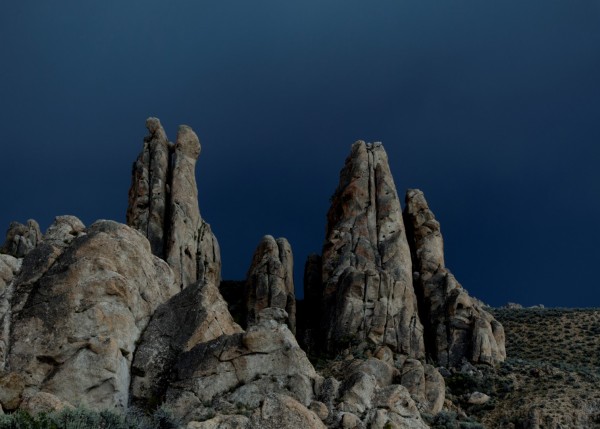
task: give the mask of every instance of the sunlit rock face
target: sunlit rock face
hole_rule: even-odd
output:
[[[15,278],[11,305],[10,347],[6,355],[5,370],[0,377],[3,394],[1,399],[4,409],[15,409],[24,398],[42,391],[70,404],[82,404],[96,409],[115,408],[123,409],[127,406],[131,362],[138,341],[156,308],[179,290],[174,281],[172,271],[166,263],[151,253],[148,240],[135,230],[125,225],[110,221],[98,221],[87,229],[74,217],[65,217],[57,220],[47,233],[47,238],[24,258],[20,274]]]
[[[479,302],[468,295],[455,278],[445,267],[444,259],[443,242],[439,224],[429,207],[423,193],[419,190],[410,189],[406,195],[406,206],[404,214],[413,255],[414,275],[414,283],[420,303],[424,323],[427,352],[439,365],[456,366],[465,358],[475,363],[484,363],[493,365],[506,359],[504,330],[501,324],[490,314],[483,309]]]
[[[353,146],[340,175],[340,182],[333,196],[327,219],[326,237],[322,257],[322,294],[325,317],[325,342],[330,349],[351,341],[367,340],[373,343],[386,345],[396,352],[419,358],[424,357],[423,328],[418,316],[417,301],[413,288],[411,255],[406,236],[400,203],[389,167],[386,152],[380,143],[368,144],[359,140]]]

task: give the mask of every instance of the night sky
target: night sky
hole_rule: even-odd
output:
[[[243,279],[262,235],[287,236],[294,250],[296,287],[300,287],[306,255],[319,251],[324,239],[326,211],[346,156],[355,139],[384,142],[401,199],[407,188],[422,188],[443,229],[447,266],[473,295],[494,306],[512,302],[553,306],[599,306],[600,208],[600,1],[537,0],[519,1],[342,0],[262,1],[38,1],[5,1],[0,16],[0,169],[1,193],[0,228],[6,230],[11,220],[37,219],[44,231],[56,215],[74,214],[87,224],[102,218],[124,222],[132,163],[142,147],[146,116],[159,116],[170,139],[175,141],[178,124],[189,124],[201,138],[202,150],[197,169],[201,214],[211,225],[221,245],[224,279]]]

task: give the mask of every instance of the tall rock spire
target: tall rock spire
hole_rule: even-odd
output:
[[[424,357],[423,329],[418,314],[417,300],[413,288],[410,250],[407,241],[399,200],[389,167],[386,153],[381,143],[367,144],[362,141],[356,141],[340,175],[340,181],[327,216],[328,222],[322,258],[323,303],[325,307],[325,339],[330,348],[352,340],[369,340],[374,343],[386,345],[398,352],[417,358]]]
[[[445,268],[442,236],[439,223],[430,209],[421,190],[412,189],[407,191],[404,215],[412,251],[414,271],[415,289],[419,298],[422,317],[425,327],[426,348],[429,355],[441,365],[456,366],[465,358],[476,363],[496,364],[506,358],[504,332],[502,325],[483,309],[479,302],[468,295],[450,272]]]
[[[175,145],[169,142],[158,118],[148,118],[146,124],[149,134],[144,140],[144,147],[133,166],[132,183],[129,192],[129,203],[127,213],[127,224],[142,232],[150,241],[152,252],[167,261],[174,271],[176,281],[182,289],[198,280],[210,280],[214,286],[220,282],[220,270],[221,266],[219,246],[209,226],[201,217],[198,202],[198,194],[195,176],[195,165],[201,151],[199,139],[191,128],[184,125],[180,126]]]
[[[170,169],[170,157],[171,145],[159,120],[151,117],[146,120],[146,126],[150,134],[144,138],[144,148],[133,165],[132,178],[132,184],[129,191],[129,204],[127,212],[127,224],[143,233],[148,238],[153,253],[162,258],[164,257],[165,233],[164,229],[166,212],[168,203],[168,188]]]

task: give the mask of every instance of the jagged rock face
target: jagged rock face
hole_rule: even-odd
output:
[[[38,223],[35,220],[29,219],[26,226],[18,222],[12,222],[9,227],[4,245],[0,249],[0,254],[7,254],[18,258],[22,258],[36,246],[42,237]]]
[[[136,350],[132,366],[131,399],[135,405],[146,407],[154,407],[163,400],[174,364],[181,353],[187,352],[198,344],[213,340],[223,335],[232,335],[243,331],[233,320],[226,304],[215,285],[209,281],[202,283],[198,282],[186,288],[157,309],[143,335]]]
[[[167,404],[184,422],[206,420],[206,416],[216,412],[222,414],[233,414],[235,409],[257,410],[269,394],[273,393],[291,396],[304,407],[309,405],[313,397],[320,378],[297,343],[294,336],[284,322],[287,318],[285,311],[279,308],[267,308],[260,313],[257,323],[249,328],[247,332],[230,335],[224,335],[214,340],[199,344],[180,356],[174,370],[174,379],[167,392]]]
[[[169,142],[158,118],[150,118],[145,122],[150,134],[145,139],[144,147],[133,167],[132,182],[129,192],[129,203],[127,213],[127,224],[138,230],[147,237],[151,244],[152,252],[169,263],[173,270],[177,284],[183,288],[198,281],[211,280],[216,286],[220,281],[220,273],[221,263],[218,243],[208,224],[201,218],[198,202],[198,194],[195,176],[195,166],[201,150],[200,142],[191,127],[180,125],[175,145]]]
[[[4,408],[14,409],[22,399],[41,390],[71,404],[82,404],[95,409],[127,407],[131,362],[136,343],[156,308],[179,291],[173,280],[173,273],[166,263],[152,254],[147,240],[135,230],[112,221],[98,221],[83,232],[73,231],[82,224],[69,217],[59,219],[49,231],[48,240],[41,243],[25,257],[21,271],[14,283],[10,335],[10,350],[7,357],[5,372],[0,376],[0,382],[4,395],[1,399]],[[67,232],[60,240],[60,231]]]
[[[504,332],[502,325],[462,288],[451,273],[444,267],[443,240],[439,225],[420,190],[409,190],[406,195],[405,221],[407,226],[412,250],[415,273],[415,289],[419,298],[426,331],[426,344],[428,354],[441,365],[456,366],[465,358],[475,363],[485,363],[493,365],[506,359]]]
[[[171,145],[162,126],[157,118],[147,118],[146,124],[149,134],[144,140],[144,147],[133,166],[132,177],[132,185],[129,191],[129,204],[127,212],[127,224],[142,232],[149,239],[153,254],[164,259],[166,213],[168,202],[168,187],[170,179],[170,159]]]
[[[340,175],[340,183],[333,197],[328,216],[327,232],[322,257],[322,271],[324,310],[326,314],[326,340],[330,347],[351,340],[368,340],[376,344],[386,344],[395,351],[417,358],[424,357],[423,329],[418,316],[417,302],[413,288],[410,250],[407,242],[399,200],[383,146],[379,143],[369,144],[359,141],[352,146],[352,150]]]
[[[11,299],[13,294],[14,286],[13,281],[17,275],[21,266],[22,260],[6,254],[0,254],[0,371],[4,370],[6,355],[9,345],[11,310]]]
[[[285,238],[280,238],[276,240],[268,234],[261,241],[255,252],[247,277],[246,287],[247,291],[247,322],[249,326],[256,323],[259,314],[264,308],[272,307],[284,309],[288,315],[287,323],[293,334],[296,329],[296,305],[293,278],[293,257],[291,247]]]

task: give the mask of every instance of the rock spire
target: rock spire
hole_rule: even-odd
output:
[[[162,126],[157,118],[148,118],[146,124],[149,134],[144,140],[144,146],[133,167],[127,214],[127,224],[143,233],[150,242],[153,253],[168,262],[174,272],[177,283],[183,288],[199,280],[209,279],[215,284],[220,283],[220,253],[218,243],[207,223],[201,217],[198,202],[198,194],[195,176],[195,165],[201,151],[201,147],[198,137],[189,126],[180,125],[175,145],[170,143]]]
[[[442,237],[439,223],[430,209],[421,190],[412,189],[407,191],[404,215],[412,250],[414,269],[414,284],[420,303],[422,318],[424,322],[427,353],[442,366],[458,366],[464,358],[476,363],[497,364],[506,358],[503,326],[490,314],[484,310],[478,301],[468,295],[450,272],[445,268]]]
[[[276,239],[269,235],[265,235],[255,251],[251,265],[248,272],[246,286],[247,296],[246,300],[247,306],[247,324],[251,325],[257,322],[259,313],[265,308],[272,307],[284,309],[288,315],[287,323],[291,331],[295,334],[296,326],[296,303],[294,291],[293,272],[293,256],[291,246],[285,238]]]
[[[368,340],[375,344],[387,345],[395,351],[417,358],[424,357],[423,328],[419,319],[416,296],[413,287],[410,249],[407,242],[400,203],[389,167],[386,153],[381,143],[368,144],[357,140],[340,174],[340,181],[327,216],[328,221],[322,259],[323,302],[325,315],[325,340],[330,346],[353,340]]]

